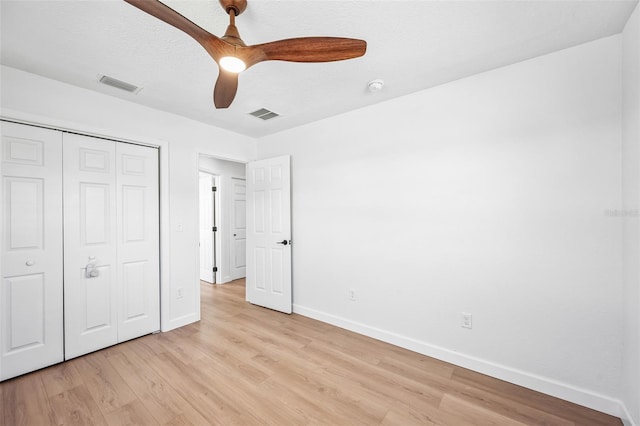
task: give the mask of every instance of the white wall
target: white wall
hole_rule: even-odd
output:
[[[147,143],[160,146],[161,168],[161,229],[162,329],[167,330],[195,321],[199,319],[198,234],[198,203],[197,182],[199,153],[246,162],[255,156],[255,141],[246,137],[175,115],[151,109],[118,99],[3,66],[0,70],[0,113],[1,117],[24,120],[82,132]],[[184,296],[178,299],[177,290],[181,286]]]
[[[624,70],[625,208],[637,208],[638,193],[638,10],[622,36],[612,37],[486,73],[264,138],[257,143],[260,158],[291,153],[293,168],[294,305],[296,311],[599,409],[615,413],[618,398],[623,398],[630,413],[638,420],[638,242],[637,219],[625,217],[625,288],[622,284],[622,220],[610,212],[622,205],[621,171],[622,101],[620,76]],[[0,68],[0,115],[7,117],[161,146],[163,197],[163,330],[198,320],[197,234],[197,171],[199,153],[243,162],[255,158],[256,146],[253,140],[190,120],[4,67]],[[460,329],[459,314],[463,311],[474,314],[474,330]],[[621,39],[624,38],[625,66],[621,68]],[[357,301],[348,301],[349,288],[356,290]],[[177,299],[177,287],[184,287],[184,298]]]
[[[293,251],[294,267],[293,290],[295,311],[601,410],[620,415],[622,328],[622,228],[619,220],[606,213],[621,203],[621,56],[619,35],[488,72],[264,138],[258,142],[258,158],[292,154]],[[460,327],[460,312],[473,313],[473,330]],[[356,302],[347,300],[350,287],[356,291]]]
[[[232,280],[231,271],[231,234],[230,230],[231,224],[231,215],[233,214],[232,183],[232,178],[245,178],[245,163],[233,162],[205,156],[201,156],[199,162],[200,170],[206,171],[219,177],[220,209],[220,222],[218,226],[220,239],[220,245],[219,270],[221,278],[216,280],[217,283],[225,283]]]
[[[640,230],[638,213],[640,196],[640,8],[636,7],[623,32],[623,66],[622,70],[623,108],[622,146],[623,152],[623,204],[621,218],[624,225],[624,275],[626,310],[626,327],[624,336],[625,342],[623,354],[623,387],[624,397],[630,417],[634,419],[636,424],[640,424]]]

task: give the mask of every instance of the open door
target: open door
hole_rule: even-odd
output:
[[[292,313],[291,247],[290,175],[290,156],[284,156],[247,163],[247,262],[246,299],[251,303],[286,313]]]
[[[232,190],[232,211],[230,216],[231,222],[231,251],[230,255],[231,271],[231,275],[232,281],[246,276],[246,183],[245,179],[231,178]]]

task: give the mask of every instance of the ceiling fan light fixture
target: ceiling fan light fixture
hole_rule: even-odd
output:
[[[226,56],[221,58],[219,63],[221,67],[225,70],[229,72],[236,73],[240,73],[246,69],[246,65],[241,59],[231,56]]]

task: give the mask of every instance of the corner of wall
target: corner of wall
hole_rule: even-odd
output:
[[[622,355],[622,395],[624,410],[623,420],[626,425],[640,424],[640,222],[638,211],[640,200],[640,6],[637,6],[625,26],[622,35],[622,172],[624,224],[624,237],[623,256],[625,312],[626,319],[624,337],[624,347]]]

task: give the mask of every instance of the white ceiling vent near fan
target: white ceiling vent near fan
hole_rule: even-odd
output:
[[[259,118],[265,121],[279,116],[280,115],[276,113],[264,108],[262,108],[250,113],[249,114],[257,118]]]
[[[104,75],[99,75],[99,82],[106,85],[126,91],[132,93],[137,94],[142,88],[115,78]]]

